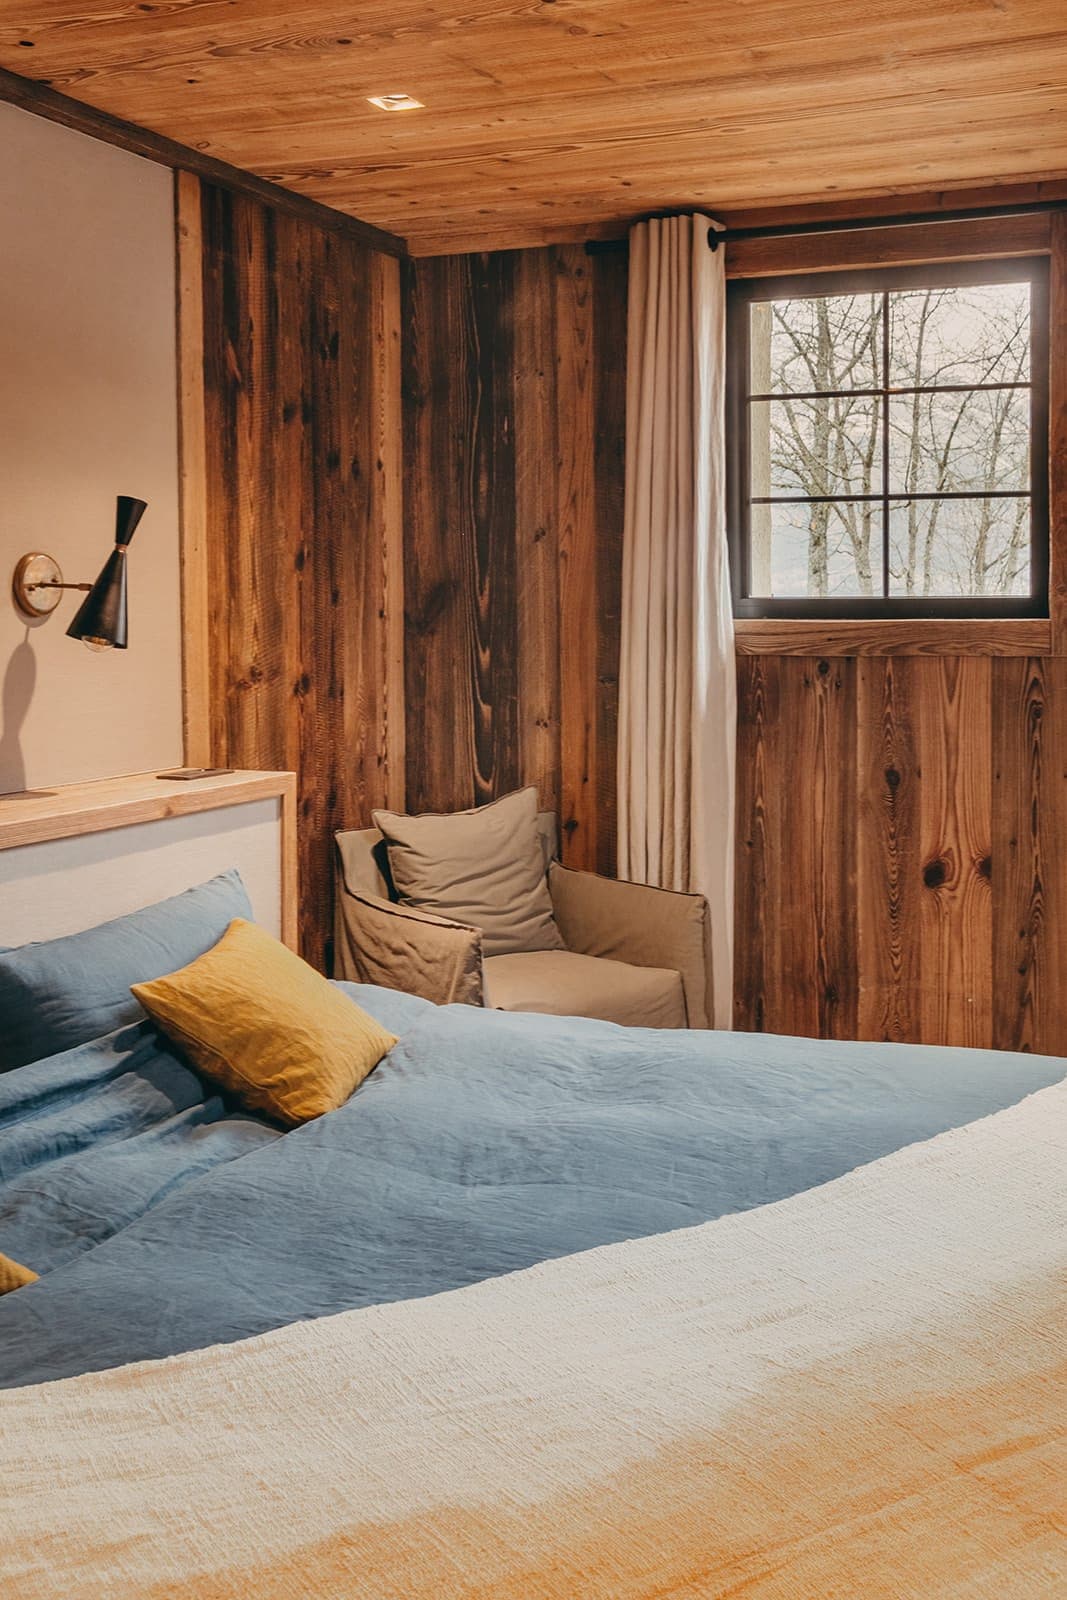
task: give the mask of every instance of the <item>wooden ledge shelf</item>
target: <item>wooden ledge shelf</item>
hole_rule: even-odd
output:
[[[283,811],[292,810],[295,800],[295,774],[288,772],[237,772],[191,781],[164,781],[149,773],[0,796],[0,849],[61,839],[276,797],[283,801]]]
[[[851,656],[1043,656],[1052,654],[1051,625],[1049,619],[960,620],[896,619],[844,620],[740,619],[735,620],[735,647],[738,655]]]
[[[0,852],[269,800],[278,802],[280,849],[280,927],[282,940],[292,948],[297,948],[298,884],[297,869],[296,774],[285,771],[239,771],[187,781],[161,780],[151,772],[47,789],[0,795]]]

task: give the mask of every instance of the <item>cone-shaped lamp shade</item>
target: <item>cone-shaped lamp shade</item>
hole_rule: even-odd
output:
[[[119,546],[126,547],[131,541],[134,533],[146,509],[146,502],[127,496],[117,496],[117,502],[115,543]]]
[[[116,546],[67,630],[67,636],[81,640],[95,648],[127,649],[127,592],[126,549],[146,508],[146,502],[120,495],[117,502],[116,531]]]
[[[95,647],[125,649],[127,645],[127,580],[125,547],[117,546],[112,552],[99,576],[77,612],[67,631],[67,635]]]

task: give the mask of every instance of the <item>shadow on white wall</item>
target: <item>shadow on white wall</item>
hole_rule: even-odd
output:
[[[37,674],[37,665],[27,626],[27,635],[10,656],[4,675],[0,704],[0,792],[17,792],[26,789],[26,765],[21,744],[20,735],[31,705]]]

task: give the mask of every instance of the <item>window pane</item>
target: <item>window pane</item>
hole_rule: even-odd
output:
[[[1024,282],[893,292],[890,296],[890,387],[1030,381],[1030,285]]]
[[[782,597],[867,596],[881,593],[881,503],[854,503],[803,505],[758,505],[751,508],[751,595],[761,597]]]
[[[881,295],[861,294],[752,303],[750,310],[750,394],[866,389],[878,386],[881,380]]]
[[[898,596],[933,597],[940,596],[1027,596],[1030,592],[1030,501],[1026,498],[1005,500],[893,501],[890,506],[890,595]]]
[[[749,408],[752,496],[822,496],[881,493],[882,466],[880,402],[871,398],[850,396],[816,400],[792,400],[752,401]]]
[[[932,393],[890,398],[890,493],[1027,490],[1029,486],[1030,456],[1030,395],[1028,390],[995,390],[945,394]]]

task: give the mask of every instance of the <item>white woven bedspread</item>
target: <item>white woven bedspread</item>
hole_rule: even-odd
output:
[[[1064,1513],[1067,1502],[1067,1085],[1058,1085],[994,1117],[906,1150],[801,1197],[695,1228],[593,1251],[448,1294],[294,1325],[246,1342],[0,1395],[0,1594],[7,1600],[382,1600],[634,1600],[696,1595],[765,1600],[973,1597],[1008,1600],[1067,1594]]]

